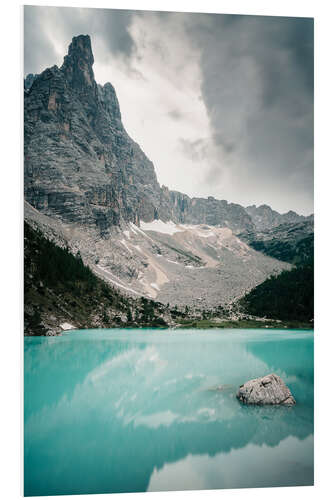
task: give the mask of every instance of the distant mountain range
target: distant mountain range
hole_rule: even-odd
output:
[[[257,207],[254,205],[245,208],[246,212],[250,215],[252,221],[257,231],[261,231],[271,229],[282,224],[291,224],[303,222],[309,222],[313,224],[313,215],[307,216],[298,215],[295,211],[288,211],[287,213],[281,214],[271,208],[267,205],[261,205]]]
[[[189,307],[201,310],[233,303],[268,277],[290,269],[297,253],[308,251],[309,238],[313,243],[313,216],[305,217],[291,211],[281,215],[266,205],[245,207],[213,198],[193,198],[159,185],[153,165],[138,145],[129,136],[123,127],[118,100],[113,86],[108,82],[103,86],[96,83],[92,67],[94,60],[89,35],[73,38],[61,67],[54,66],[37,75],[27,75],[24,84],[24,175],[25,219],[30,226],[58,245],[67,247],[75,255],[79,252],[84,262],[93,272],[122,293],[135,297],[142,296],[172,306]]]

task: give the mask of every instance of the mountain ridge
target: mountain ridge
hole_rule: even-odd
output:
[[[249,214],[254,224],[257,231],[267,230],[282,224],[291,223],[297,223],[305,221],[313,221],[313,214],[308,216],[300,215],[295,212],[291,210],[284,213],[280,213],[272,209],[269,205],[265,204],[258,205],[260,206],[253,205],[245,207],[246,212]]]
[[[81,35],[73,38],[62,66],[48,68],[39,75],[28,75],[24,95],[24,156],[25,216],[29,223],[51,238],[56,244],[66,245],[75,256],[79,251],[84,262],[98,275],[127,294],[134,296],[140,295],[166,304],[195,307],[207,309],[232,302],[271,276],[291,268],[290,264],[277,259],[268,252],[258,251],[252,243],[258,234],[279,221],[293,220],[292,225],[304,220],[295,213],[279,214],[266,205],[264,220],[260,208],[247,207],[210,197],[205,198],[195,197],[159,185],[154,166],[135,141],[130,138],[122,124],[119,104],[115,90],[110,82],[102,86],[96,83],[92,67],[94,60],[89,35]]]
[[[138,224],[141,219],[146,222],[156,219],[185,223],[204,223],[207,219],[211,225],[225,225],[235,231],[253,230],[252,220],[241,205],[213,198],[191,198],[185,194],[159,185],[153,165],[136,142],[131,139],[122,125],[118,100],[113,86],[108,82],[103,86],[96,84],[92,67],[94,60],[89,36],[81,35],[73,38],[61,69],[56,66],[44,70],[40,75],[28,75],[25,94],[25,197],[32,206],[45,213],[61,217],[65,220],[76,220],[97,225],[103,234],[113,225],[130,222]],[[51,184],[45,174],[52,173]],[[39,160],[44,155],[42,166]],[[67,208],[62,210],[64,203]]]
[[[140,225],[140,220],[147,222],[159,218],[164,221],[171,220],[175,222],[195,224],[202,223],[230,227],[235,233],[267,228],[270,220],[276,225],[280,222],[305,220],[303,216],[290,211],[286,214],[280,214],[266,205],[245,207],[212,197],[192,197],[159,185],[153,165],[136,142],[129,137],[122,123],[119,104],[114,87],[108,82],[102,85],[96,83],[93,70],[94,58],[89,35],[80,35],[73,38],[61,67],[53,66],[36,75],[28,74],[25,80],[25,196],[30,204],[42,212],[61,217],[66,220],[83,220],[89,224],[96,224],[103,235],[113,225],[130,222]],[[53,171],[52,184],[46,179],[40,164],[41,153],[50,158],[44,160],[48,172]],[[38,142],[38,134],[43,142],[47,136],[49,149]],[[57,162],[57,156],[68,158],[66,162]],[[89,172],[84,167],[84,163],[89,163]],[[34,158],[37,147],[40,154]],[[65,203],[67,210],[60,209]]]

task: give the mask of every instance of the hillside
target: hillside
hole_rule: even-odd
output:
[[[253,240],[251,235],[248,239],[249,245],[259,251],[283,261],[290,262],[294,266],[290,271],[286,270],[277,276],[272,276],[248,293],[239,302],[243,311],[251,315],[289,321],[312,322],[314,317],[314,249],[313,216],[301,221],[283,223],[258,232]]]
[[[79,251],[83,260],[94,272],[119,290],[135,297],[139,295],[166,305],[205,309],[209,309],[228,303],[262,282],[269,276],[292,266],[257,252],[242,241],[229,229],[205,225],[190,225],[167,223],[157,220],[147,223],[141,222],[140,228],[131,222],[126,228],[114,228],[109,238],[101,238],[96,230],[86,228],[75,224],[65,225],[58,221],[35,210],[26,202],[25,207],[26,220],[57,242],[69,247],[74,255]]]
[[[314,245],[313,215],[302,221],[286,222],[252,232],[245,233],[239,236],[250,246],[256,250],[283,261],[298,265],[308,259],[313,257]]]
[[[77,328],[96,328],[142,326],[164,326],[173,324],[179,313],[170,310],[161,304],[142,298],[134,299],[120,293],[95,275],[88,267],[84,265],[79,254],[75,256],[71,254],[67,248],[62,248],[45,238],[42,234],[25,223],[24,228],[24,329],[25,335],[55,335],[61,332],[61,324],[68,323]]]
[[[271,277],[251,291],[243,298],[239,302],[244,312],[251,315],[286,321],[290,320],[304,322],[313,322],[314,316],[314,270],[313,259],[308,259],[290,271],[283,271],[279,276]]]

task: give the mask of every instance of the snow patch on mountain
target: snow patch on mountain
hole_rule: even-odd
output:
[[[141,221],[140,226],[141,224],[141,229],[145,230],[146,231],[153,231],[162,233],[170,235],[172,235],[178,232],[182,232],[185,230],[182,226],[178,225],[171,221],[165,222],[161,220],[153,220],[152,222],[148,222],[148,223]]]

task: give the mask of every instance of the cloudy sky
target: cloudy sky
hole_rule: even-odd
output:
[[[154,163],[160,183],[193,196],[212,196],[244,205],[267,203],[280,212],[291,209],[303,214],[310,214],[313,210],[313,19],[205,14],[170,13],[50,7],[25,7],[24,25],[25,73],[38,73],[55,64],[60,66],[73,36],[90,34],[95,59],[94,70],[96,81],[101,84],[110,81],[116,88],[124,124],[129,133]]]

